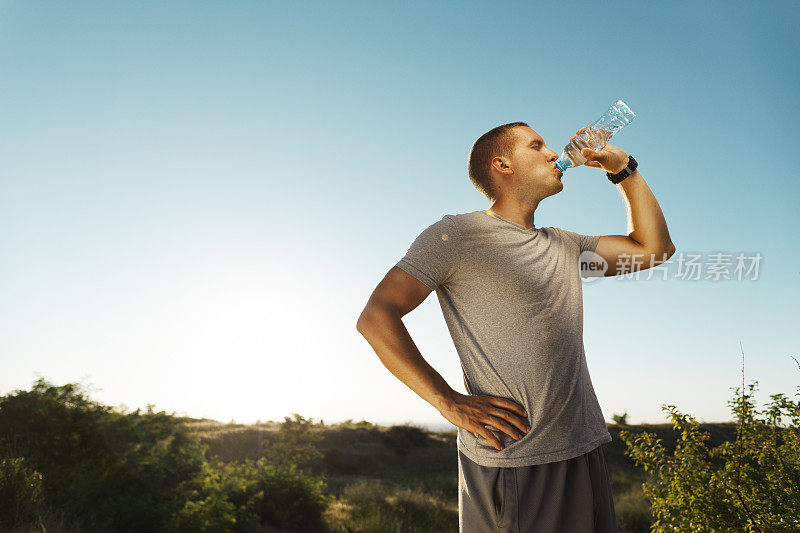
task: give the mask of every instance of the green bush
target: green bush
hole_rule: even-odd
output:
[[[612,420],[615,424],[620,425],[627,425],[627,417],[628,413],[626,412],[621,415],[617,414],[612,415]]]
[[[324,530],[323,514],[330,501],[324,494],[324,481],[311,475],[292,464],[278,465],[262,458],[255,462],[247,459],[242,462],[225,463],[218,461],[204,465],[203,471],[185,506],[175,517],[172,524],[176,531],[222,531],[243,532],[250,531],[259,523],[283,529],[312,532]]]
[[[331,499],[324,494],[324,481],[309,474],[293,464],[283,465],[272,464],[262,457],[254,464],[257,482],[256,486],[255,511],[261,520],[278,527],[307,532],[324,531],[323,514]]]
[[[749,386],[750,392],[738,398],[740,388],[736,389],[737,398],[728,402],[734,412],[739,428],[735,442],[725,442],[710,450],[705,445],[709,436],[692,417],[678,412],[674,405],[662,406],[681,435],[672,453],[668,453],[660,440],[650,433],[633,434],[628,431],[620,431],[620,437],[628,446],[627,454],[653,475],[643,486],[655,520],[651,530],[657,532],[690,531],[783,532],[800,531],[800,401],[794,403],[782,394],[771,394],[772,401],[762,413],[757,410],[752,399],[757,382]],[[784,415],[788,415],[790,422],[785,428],[781,424]],[[767,415],[759,420],[758,415]]]
[[[200,475],[188,485],[187,501],[182,509],[174,515],[171,526],[177,531],[186,532],[247,531],[257,522],[257,518],[248,505],[254,491],[252,480],[252,472],[238,463],[226,463],[217,460],[203,464]]]
[[[183,505],[183,498],[178,488],[198,473],[203,462],[203,450],[184,425],[163,412],[154,413],[151,406],[146,412],[120,413],[87,398],[78,385],[53,386],[40,378],[30,391],[18,391],[0,398],[0,435],[4,436],[3,447],[25,457],[43,476],[43,497],[49,506],[59,509],[86,528],[96,531],[154,531]]]
[[[40,503],[42,484],[42,475],[38,472],[27,467],[24,458],[0,459],[0,528],[5,531],[14,529],[29,528],[38,522],[38,508]]]
[[[407,423],[402,425],[394,425],[381,434],[385,445],[392,449],[396,453],[400,455],[407,455],[413,447],[423,447],[429,445],[429,437],[427,432],[421,428]]]
[[[46,527],[82,530],[97,532],[127,532],[190,531],[237,532],[252,531],[257,525],[306,531],[322,531],[322,517],[329,500],[323,495],[324,481],[299,467],[295,462],[309,462],[318,456],[308,422],[298,415],[286,421],[279,431],[278,445],[273,451],[274,459],[226,463],[205,460],[205,448],[182,420],[148,406],[146,412],[121,413],[89,399],[79,385],[53,386],[40,378],[30,391],[18,391],[0,398],[0,460],[1,525],[35,522],[39,512]]]
[[[315,426],[313,422],[294,412],[292,417],[285,417],[281,424],[277,435],[264,451],[264,456],[272,462],[281,465],[295,465],[305,468],[313,464],[317,464],[322,457],[316,446],[321,438],[320,432],[315,430]]]

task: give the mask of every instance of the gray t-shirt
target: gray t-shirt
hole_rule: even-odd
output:
[[[594,251],[600,236],[589,236],[554,227],[528,228],[492,213],[481,211],[446,216],[422,231],[396,265],[436,292],[449,330],[461,362],[465,387],[469,394],[485,394],[510,398],[526,408],[531,431],[518,441],[494,428],[505,449],[498,451],[481,435],[458,428],[457,447],[469,458],[481,465],[509,467],[525,466],[566,460],[583,454],[612,439],[608,431],[588,373],[583,343],[583,313],[579,255],[585,250]]]

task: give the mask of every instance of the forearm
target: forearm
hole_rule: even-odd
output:
[[[388,309],[375,308],[365,313],[359,323],[359,331],[369,343],[385,367],[396,377],[439,411],[447,408],[454,392],[438,372],[425,361],[410,335],[399,314]]]
[[[617,185],[625,203],[628,216],[628,233],[630,237],[641,245],[649,253],[661,254],[673,252],[675,248],[670,237],[665,218],[659,205],[654,195],[645,181],[641,173],[637,170]]]

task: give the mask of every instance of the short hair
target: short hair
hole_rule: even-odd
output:
[[[469,176],[475,187],[491,201],[495,201],[497,197],[497,189],[492,179],[490,168],[491,160],[497,156],[509,156],[514,146],[514,137],[510,131],[513,127],[522,126],[530,127],[524,122],[515,122],[496,127],[485,133],[476,140],[471,149],[468,160],[468,170]]]

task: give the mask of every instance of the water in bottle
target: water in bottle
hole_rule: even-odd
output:
[[[613,135],[631,122],[636,116],[624,101],[619,100],[612,104],[609,108],[600,118],[590,125],[565,147],[556,164],[562,173],[568,168],[579,166],[585,163],[586,159],[581,153],[581,148],[590,148],[595,151],[599,151],[606,145]]]

